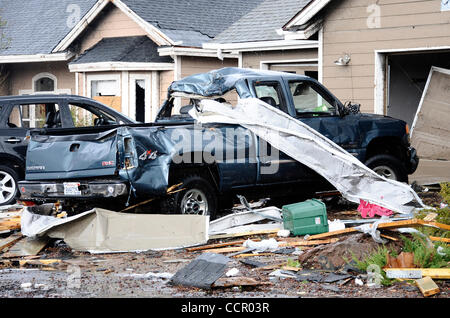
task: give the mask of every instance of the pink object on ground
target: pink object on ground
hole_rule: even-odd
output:
[[[389,216],[393,214],[393,211],[390,210],[386,208],[376,205],[377,204],[372,204],[366,201],[362,200],[360,200],[360,204],[357,210],[361,213],[362,218],[367,218],[367,213],[372,219],[375,215],[384,216]]]

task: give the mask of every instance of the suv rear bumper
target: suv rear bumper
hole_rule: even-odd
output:
[[[21,195],[21,200],[32,200],[55,199],[85,199],[108,198],[114,198],[126,195],[128,193],[127,184],[123,182],[114,180],[105,180],[103,181],[71,181],[65,182],[43,181],[39,182],[31,181],[23,181],[19,182],[19,188]]]

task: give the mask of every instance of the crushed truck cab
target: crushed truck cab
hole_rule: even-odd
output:
[[[210,99],[229,104],[228,95],[233,92],[241,99],[256,98],[304,123],[341,147],[379,174],[386,178],[406,182],[417,167],[419,159],[409,142],[409,128],[404,121],[385,116],[359,113],[357,105],[344,105],[322,85],[312,78],[287,73],[231,68],[194,75],[173,83],[169,88],[168,97],[160,110],[155,123],[122,125],[117,127],[102,127],[38,131],[32,134],[27,153],[26,180],[19,184],[22,199],[38,202],[93,202],[99,208],[103,202],[113,202],[118,210],[127,204],[158,198],[160,212],[214,215],[221,207],[231,204],[234,193],[257,197],[303,193],[306,198],[316,191],[332,189],[330,183],[313,170],[279,151],[249,130],[238,124],[209,123],[197,124],[188,112],[194,108],[199,109],[201,100]],[[180,184],[178,191],[168,195],[167,191]]]

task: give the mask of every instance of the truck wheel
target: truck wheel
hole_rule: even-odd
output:
[[[4,165],[0,165],[0,206],[12,204],[15,200],[18,194],[18,175],[13,169],[9,167]]]
[[[384,155],[377,155],[372,157],[366,161],[365,165],[373,170],[373,171],[387,179],[395,180],[408,183],[408,176],[401,162],[396,158],[390,155],[382,154]]]
[[[176,213],[182,214],[199,215],[209,215],[211,219],[214,219],[218,206],[217,192],[215,190],[208,180],[200,176],[195,176],[191,175],[183,178],[181,182],[184,183],[179,187],[183,190],[174,194],[173,202],[174,202]]]

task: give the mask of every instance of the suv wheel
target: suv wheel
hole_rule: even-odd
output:
[[[18,176],[16,172],[8,166],[0,165],[0,206],[12,204],[15,200],[18,194],[18,189],[17,184]]]
[[[408,176],[401,162],[396,158],[391,155],[377,155],[372,157],[365,163],[367,167],[371,168],[373,171],[387,179],[395,180],[408,183]]]
[[[218,206],[218,195],[211,183],[205,178],[198,176],[189,175],[182,178],[180,182],[184,183],[179,188],[184,190],[175,193],[170,197],[163,201],[163,209],[170,213],[197,215],[209,215],[211,219],[214,219]]]

